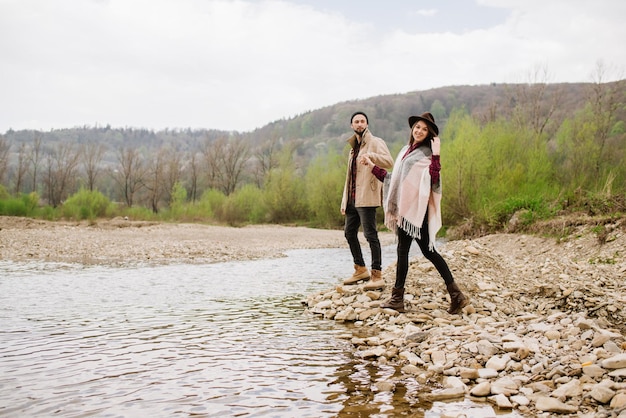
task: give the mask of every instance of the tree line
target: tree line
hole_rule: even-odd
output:
[[[162,140],[146,131],[134,133],[151,141],[114,141],[113,145],[87,138],[46,142],[43,133],[31,131],[31,137],[12,142],[7,134],[0,137],[0,214],[57,218],[88,219],[107,216],[128,216],[141,219],[223,222],[235,225],[249,223],[302,223],[323,227],[340,227],[343,221],[339,208],[349,150],[346,145],[349,112],[356,108],[365,110],[370,116],[372,131],[386,140],[394,155],[408,139],[407,112],[392,112],[379,101],[364,101],[331,108],[340,118],[325,115],[326,122],[312,123],[316,117],[314,111],[288,121],[278,121],[249,134],[213,131],[185,133],[186,143]],[[514,213],[522,213],[526,223],[572,208],[610,212],[623,211],[626,186],[625,88],[623,82],[603,83],[601,68],[594,83],[588,83],[584,99],[571,112],[563,113],[567,92],[541,80],[510,86],[505,97],[473,111],[463,104],[448,108],[443,100],[430,100],[429,107],[411,110],[415,115],[427,110],[434,114],[441,127],[444,199],[443,204],[444,221],[448,226],[470,221],[477,228],[485,230],[502,228]],[[343,130],[328,123],[329,119],[343,125]],[[108,126],[102,133],[114,135]]]

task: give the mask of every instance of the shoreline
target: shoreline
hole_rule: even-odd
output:
[[[160,265],[176,263],[210,263],[280,257],[285,251],[293,249],[337,248],[347,247],[342,230],[331,230],[275,225],[252,225],[239,228],[225,226],[185,223],[167,223],[126,220],[122,218],[89,222],[46,221],[27,218],[0,216],[0,260],[76,263],[86,265],[130,266],[137,265]],[[381,243],[387,244],[394,242],[391,233],[381,233]],[[351,263],[345,271],[351,270]]]

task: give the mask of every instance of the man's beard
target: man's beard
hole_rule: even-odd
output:
[[[355,134],[359,135],[360,137],[363,134],[366,128],[356,128],[358,129],[354,129]]]

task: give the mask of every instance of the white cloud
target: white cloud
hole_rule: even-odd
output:
[[[413,12],[411,13],[414,15],[418,16],[422,16],[431,17],[436,15],[437,14],[437,10],[435,9],[420,9]]]
[[[543,2],[536,0],[481,0],[480,6],[511,9],[506,20],[463,31],[444,30],[420,32],[420,18],[432,21],[433,17],[415,17],[415,29],[396,28],[392,19],[377,25],[376,20],[352,19],[350,11],[317,10],[314,2],[218,0],[55,0],[0,0],[0,53],[4,60],[0,72],[0,131],[29,128],[46,129],[97,123],[148,128],[181,127],[250,130],[272,121],[346,100],[458,84],[483,84],[491,82],[519,82],[521,75],[540,64],[546,66],[555,81],[588,81],[598,59],[622,68],[626,65],[626,54],[618,41],[626,38],[626,30],[621,18],[626,14],[624,3],[601,0],[590,9],[582,0]],[[444,22],[453,9],[439,9],[433,19]],[[467,19],[481,19],[481,13],[467,13]]]

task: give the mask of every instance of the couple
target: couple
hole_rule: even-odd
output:
[[[444,280],[451,299],[449,314],[457,314],[470,302],[456,284],[445,259],[435,250],[435,237],[441,225],[440,137],[438,127],[431,113],[426,112],[419,116],[411,116],[408,120],[411,130],[408,144],[403,147],[394,163],[385,142],[369,133],[367,114],[357,111],[351,118],[351,127],[355,133],[348,141],[352,148],[349,156],[347,173],[340,212],[346,216],[344,232],[353,257],[355,272],[344,284],[355,284],[361,280],[370,279],[364,286],[365,290],[381,289],[385,285],[381,270],[381,249],[376,227],[376,209],[383,204],[386,226],[397,234],[397,258],[396,279],[391,298],[380,306],[404,312],[404,289],[409,263],[409,252],[413,239],[417,242],[423,255],[433,264]],[[372,254],[371,276],[366,267],[357,235],[361,224]],[[393,168],[391,174],[386,170]]]

